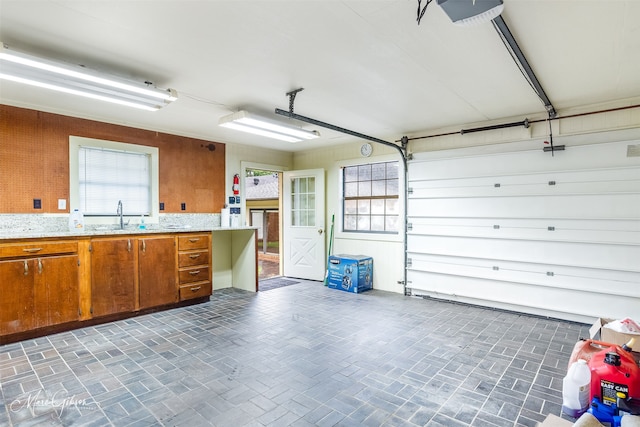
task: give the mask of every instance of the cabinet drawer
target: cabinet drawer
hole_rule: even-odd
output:
[[[179,267],[186,267],[200,265],[208,265],[210,262],[210,255],[208,250],[203,251],[195,251],[185,252],[179,253],[178,257],[178,261]]]
[[[9,258],[46,255],[53,254],[78,253],[78,245],[77,241],[61,241],[59,242],[42,242],[0,244],[0,258]]]
[[[211,295],[212,291],[212,287],[211,282],[207,281],[206,282],[192,283],[194,284],[180,286],[179,291],[181,301],[196,298],[207,296]]]
[[[193,234],[195,235],[178,236],[178,250],[180,251],[198,249],[209,249],[210,234]]]
[[[210,280],[209,271],[209,266],[205,267],[200,267],[183,270],[179,271],[179,283],[182,284],[201,281]]]

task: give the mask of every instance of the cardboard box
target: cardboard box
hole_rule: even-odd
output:
[[[604,327],[606,324],[617,319],[603,318],[598,318],[594,323],[589,330],[590,334],[590,338],[613,344],[622,345],[627,343],[631,338],[636,338],[635,342],[632,348],[634,352],[640,352],[640,334],[628,334],[617,332],[611,329]],[[595,337],[599,334],[599,338]]]
[[[567,420],[561,418],[552,414],[549,414],[542,423],[538,423],[538,427],[569,427],[573,425],[573,423]]]
[[[373,258],[362,255],[333,255],[329,257],[328,266],[328,276],[327,287],[353,293],[359,293],[373,288]]]

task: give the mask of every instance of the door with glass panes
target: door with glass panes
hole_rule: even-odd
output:
[[[301,278],[312,280],[323,280],[325,273],[325,244],[324,169],[319,169],[284,172],[283,179],[283,271],[285,276]]]

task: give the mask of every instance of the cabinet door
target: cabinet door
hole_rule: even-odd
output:
[[[171,236],[140,238],[138,242],[139,295],[140,309],[148,308],[176,302],[178,301],[178,288],[176,282],[176,274],[175,237]]]
[[[32,329],[35,327],[35,319],[34,310],[35,306],[34,287],[34,260],[0,261],[0,278],[2,278],[0,285],[0,334],[2,335],[15,333]]]
[[[135,292],[135,240],[129,238],[119,239],[92,239],[91,244],[91,290],[92,312],[94,317],[123,312],[130,312],[135,310],[136,297]]]
[[[37,327],[41,327],[79,320],[79,276],[78,255],[73,255],[55,256],[35,259],[34,271],[35,285],[35,312],[37,320]]]

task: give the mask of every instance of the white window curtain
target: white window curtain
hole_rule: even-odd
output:
[[[86,216],[112,216],[116,214],[118,202],[122,201],[124,215],[131,216],[149,215],[151,211],[151,177],[150,166],[151,156],[146,154],[92,147],[80,146],[79,151],[79,189],[80,209]]]

